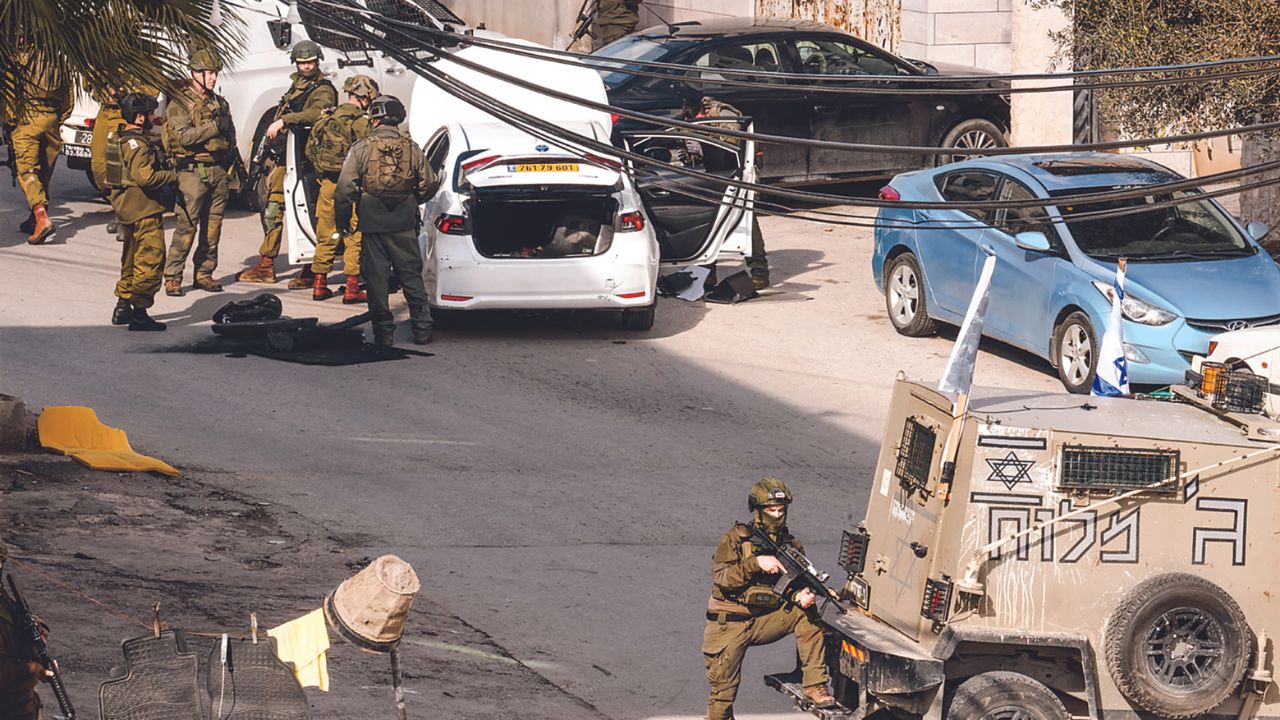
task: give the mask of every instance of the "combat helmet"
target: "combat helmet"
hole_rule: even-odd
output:
[[[783,481],[771,477],[767,477],[755,483],[750,490],[748,500],[748,509],[754,511],[767,505],[778,504],[789,505],[793,499],[791,491]]]
[[[189,59],[188,66],[189,70],[196,71],[213,71],[220,72],[222,69],[222,64],[219,58],[215,54],[208,50],[204,49],[198,49],[192,53]]]
[[[125,95],[120,101],[119,105],[122,117],[131,124],[138,114],[150,117],[158,107],[157,99],[146,93],[133,92]]]
[[[379,95],[369,104],[368,113],[370,120],[378,120],[385,125],[398,125],[404,122],[407,114],[404,106],[398,98],[388,95]]]
[[[290,60],[295,63],[324,60],[324,55],[321,46],[317,43],[311,40],[302,40],[295,44],[290,51]]]
[[[379,87],[375,81],[367,75],[357,74],[346,79],[343,85],[343,91],[348,94],[360,97],[371,98],[377,97],[380,93]]]

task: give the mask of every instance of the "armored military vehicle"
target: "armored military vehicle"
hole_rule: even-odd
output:
[[[1280,633],[1280,425],[1258,414],[1263,398],[1255,389],[1247,408],[1228,402],[1229,396],[1176,388],[1174,401],[1096,398],[1002,390],[975,390],[963,411],[955,396],[900,378],[895,387],[864,522],[843,534],[839,562],[848,574],[846,584],[821,609],[839,709],[808,707],[793,674],[767,675],[766,683],[792,696],[800,707],[824,718],[904,717],[955,720],[1066,720],[1070,718],[1280,718],[1280,695],[1271,678],[1274,655],[1268,639]]]

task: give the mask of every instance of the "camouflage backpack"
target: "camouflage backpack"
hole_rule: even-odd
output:
[[[356,118],[344,113],[339,113],[334,109],[326,109],[311,128],[304,153],[315,169],[329,174],[340,172],[350,148],[355,141],[354,126]]]
[[[364,192],[384,200],[398,200],[410,195],[413,189],[414,179],[410,163],[413,146],[412,141],[404,137],[383,135],[368,138],[369,152],[368,159],[361,178],[361,186]]]

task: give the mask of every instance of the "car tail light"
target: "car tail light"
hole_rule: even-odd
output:
[[[611,113],[610,116],[612,124],[616,124],[621,118],[621,115],[617,113]]]
[[[617,297],[624,299],[633,299],[642,298],[647,295],[647,291],[637,291],[639,292],[621,293],[617,294]]]
[[[442,214],[435,220],[435,226],[440,232],[450,235],[464,235],[468,234],[467,219],[461,216],[448,214]]]
[[[614,170],[621,170],[622,165],[620,161],[588,153],[586,153],[582,156],[588,161],[595,164],[607,167]]]
[[[928,579],[926,583],[921,611],[921,616],[936,623],[945,621],[949,614],[952,583],[949,577],[945,575],[940,580]]]
[[[1215,340],[1210,340],[1208,347],[1208,354],[1211,355],[1215,352],[1217,345],[1218,347],[1218,342]]]
[[[462,302],[467,301],[472,299],[472,296],[450,295],[441,295],[441,301]]]
[[[461,168],[461,174],[464,178],[466,174],[483,169],[501,159],[499,155],[490,155],[462,163]]]
[[[643,215],[638,212],[630,212],[620,216],[618,223],[618,232],[632,232],[644,230],[645,222]]]
[[[878,196],[879,200],[896,201],[900,201],[901,197],[898,191],[889,185],[886,185],[880,189]]]
[[[86,127],[91,130],[94,126],[95,118],[89,117],[91,118],[86,118],[84,122]]]
[[[839,552],[838,565],[844,568],[849,574],[857,574],[863,572],[869,543],[869,533],[861,526],[852,531],[846,529],[842,535],[842,540]]]

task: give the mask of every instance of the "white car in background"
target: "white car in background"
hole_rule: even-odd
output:
[[[1280,375],[1280,324],[1229,331],[1216,335],[1209,341],[1209,352],[1207,356],[1195,356],[1192,361],[1192,372],[1203,374],[1202,366],[1204,362],[1222,363],[1230,369],[1246,370],[1266,379],[1268,386],[1263,411],[1269,418],[1280,419],[1280,384],[1276,383]]]

